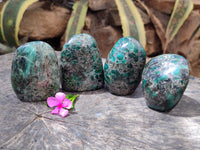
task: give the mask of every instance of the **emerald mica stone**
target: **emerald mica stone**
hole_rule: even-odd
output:
[[[73,36],[67,41],[63,47],[61,54],[61,60],[62,86],[63,90],[68,91],[83,91],[96,90],[103,87],[104,85],[103,66],[101,58],[97,44],[94,38],[91,36],[87,34],[78,34]]]
[[[144,49],[140,43],[138,41],[131,37],[124,37],[119,40],[113,47],[108,56],[106,62],[104,66],[104,73],[105,83],[107,87],[110,92],[116,95],[125,95],[132,94],[139,84],[141,80],[141,76],[146,60],[146,53]]]
[[[189,66],[187,61],[184,57],[174,54],[165,54],[156,57],[150,60],[146,65],[143,71],[142,78],[142,86],[144,95],[146,99],[146,104],[151,108],[160,111],[168,111],[172,109],[180,100],[187,86],[189,79]]]
[[[11,75],[11,81],[13,89],[15,92],[18,98],[22,101],[31,101],[33,102],[45,100],[49,97],[55,95],[55,93],[59,91],[60,87],[60,72],[58,64],[58,62],[56,54],[53,48],[48,44],[44,42],[40,41],[36,41],[34,42],[30,42],[25,44],[21,46],[16,50],[12,64]]]

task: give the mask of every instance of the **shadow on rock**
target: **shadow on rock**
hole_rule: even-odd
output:
[[[174,116],[187,117],[191,117],[200,116],[200,103],[194,99],[191,98],[185,95],[184,95],[180,101],[171,111],[166,114]]]
[[[125,96],[125,97],[132,98],[138,98],[145,97],[143,95],[142,88],[142,84],[140,83],[134,92],[135,93],[133,93],[130,95]]]

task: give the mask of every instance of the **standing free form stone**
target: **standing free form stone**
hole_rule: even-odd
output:
[[[36,41],[34,42],[30,42],[25,44],[21,46],[16,50],[12,64],[11,76],[11,80],[13,89],[18,97],[21,101],[32,101],[32,102],[45,100],[50,96],[55,95],[55,93],[59,91],[60,85],[60,71],[59,69],[57,57],[55,52],[52,47],[48,44],[44,42],[40,41]]]
[[[143,92],[145,96],[147,105],[151,108],[160,111],[168,111],[174,107],[180,100],[185,90],[189,80],[189,66],[187,60],[183,57],[178,55],[172,54],[165,54],[156,57],[150,60],[146,65],[143,71],[142,78],[142,84]]]
[[[141,76],[146,60],[146,53],[144,49],[140,43],[138,41],[131,37],[124,37],[119,40],[114,46],[110,52],[104,66],[104,73],[105,83],[111,93],[118,95],[127,95],[133,93],[134,91],[137,87],[141,80]]]
[[[95,90],[103,87],[104,84],[103,69],[102,61],[100,56],[96,41],[93,37],[87,34],[76,34],[78,35],[73,35],[65,44],[61,53],[61,62],[62,84],[62,88],[67,91],[82,91]]]

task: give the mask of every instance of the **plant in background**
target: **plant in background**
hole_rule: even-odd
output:
[[[167,29],[165,34],[166,40],[165,45],[163,51],[164,49],[164,53],[165,53],[167,46],[173,39],[185,21],[186,20],[193,9],[193,4],[191,0],[176,0],[174,8],[168,24]]]
[[[123,32],[123,36],[131,36],[138,40],[143,46],[144,48],[146,44],[146,42],[145,31],[143,22],[141,17],[137,9],[132,1],[133,0],[115,0],[116,3],[118,8],[120,17],[121,19]],[[84,25],[86,15],[88,7],[88,0],[79,0],[81,1],[77,1],[73,7],[73,11],[70,20],[69,20],[66,32],[66,36],[65,41],[67,41],[72,35],[80,33]]]
[[[140,15],[134,3],[138,3],[145,9],[151,20],[154,25],[157,34],[161,41],[162,45],[163,52],[165,53],[168,45],[174,38],[185,21],[191,12],[193,8],[193,4],[191,0],[176,0],[173,11],[168,24],[166,32],[159,20],[148,8],[144,3],[139,0],[115,0],[119,13],[121,21],[123,33],[123,36],[129,36],[133,37],[139,41],[145,49],[146,42],[146,38],[145,34],[144,24]],[[12,46],[19,46],[20,44],[18,37],[19,27],[22,18],[25,11],[30,5],[39,0],[8,0],[4,5],[1,11],[0,16],[0,41],[8,44]],[[67,41],[72,35],[81,33],[85,20],[88,8],[88,0],[76,0],[75,2],[71,0],[61,0],[57,1],[53,0],[49,0],[49,1],[65,6],[65,4],[71,8],[73,4],[73,11],[70,18],[68,22],[67,28],[65,32],[65,41]],[[194,36],[196,32],[192,35]]]
[[[178,32],[181,27],[191,12],[193,8],[193,4],[191,0],[176,0],[174,8],[168,24],[167,27],[166,32],[165,30],[158,18],[152,13],[144,3],[139,0],[135,0],[144,8],[151,19],[152,23],[153,23],[156,30],[156,32],[161,41],[162,45],[163,53],[166,53],[166,50],[168,45],[173,39]]]
[[[137,9],[132,0],[115,0],[115,2],[116,2],[120,17],[123,31],[123,35],[124,37],[129,36],[133,37],[140,42],[143,46],[145,49],[146,41],[146,37],[145,33],[144,24],[140,15],[140,14]]]
[[[82,28],[83,28],[87,12],[88,8],[88,0],[80,0],[75,3],[73,7],[73,11],[69,20],[68,23],[66,32],[65,41],[67,41],[72,35],[81,33]]]
[[[3,6],[3,7],[0,14],[0,42],[5,42],[9,44],[7,45],[14,46],[18,46],[20,45],[18,35],[20,23],[22,19],[23,15],[25,11],[29,6],[35,2],[39,1],[37,0],[8,0]]]

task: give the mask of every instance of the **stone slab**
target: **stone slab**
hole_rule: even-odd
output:
[[[150,109],[146,106],[144,97],[142,93],[141,83],[133,94],[129,96],[116,96],[111,94],[105,89],[89,92],[80,92],[80,97],[77,99],[74,110],[70,110],[69,116],[63,118],[57,115],[51,115],[50,113],[51,109],[46,106],[44,102],[31,103],[29,102],[21,102],[16,96],[12,89],[10,80],[11,64],[13,56],[13,53],[0,56],[0,128],[0,149],[4,150],[23,149],[29,150],[40,149],[56,150],[65,149],[79,150],[80,149],[91,149],[100,150],[104,149],[108,150],[119,149],[123,150],[128,149],[141,150],[156,150],[154,149],[164,150],[168,149],[173,150],[200,150],[200,79],[191,76],[190,79],[189,84],[182,98],[176,107],[171,111],[167,113],[161,113]]]

